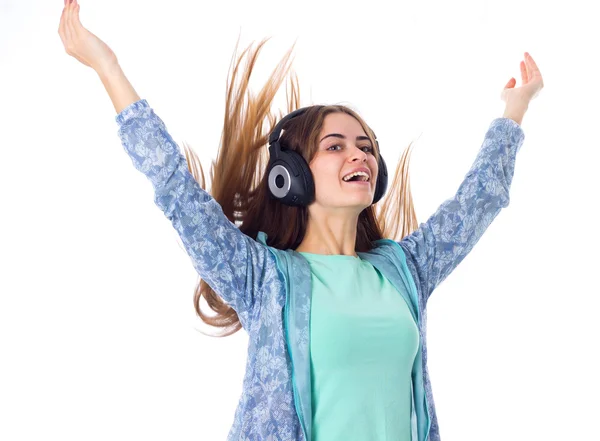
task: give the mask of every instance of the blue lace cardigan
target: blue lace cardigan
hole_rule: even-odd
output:
[[[154,201],[177,231],[196,271],[237,314],[243,327],[249,334],[248,354],[242,392],[227,441],[310,441],[312,422],[309,351],[309,324],[311,300],[311,281],[309,265],[304,257],[293,250],[281,250],[268,246],[263,231],[255,240],[245,235],[224,215],[220,205],[195,180],[189,171],[184,157],[163,123],[144,98],[131,104],[116,116],[119,137],[134,166],[150,180],[154,189]],[[514,171],[515,158],[524,140],[524,133],[517,123],[507,117],[492,120],[476,159],[453,197],[443,202],[434,214],[415,231],[398,242],[388,239],[378,240],[369,252],[356,254],[367,260],[387,278],[404,298],[419,329],[420,343],[412,371],[412,440],[417,441],[439,441],[440,437],[427,363],[426,324],[426,304],[432,292],[468,254],[503,207],[509,205],[509,191]]]

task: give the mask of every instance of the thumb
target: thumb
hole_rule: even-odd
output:
[[[511,78],[506,84],[501,93],[501,97],[500,97],[502,101],[506,101],[507,99],[507,94],[510,89],[513,89],[516,83],[516,79],[512,76]]]

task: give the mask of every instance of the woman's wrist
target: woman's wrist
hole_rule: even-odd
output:
[[[118,63],[115,63],[104,66],[100,69],[96,70],[105,88],[108,93],[117,114],[121,113],[127,106],[141,99],[126,77]]]
[[[512,103],[508,102],[506,106],[504,111],[503,118],[509,118],[521,125],[524,115],[528,108],[528,104],[523,102],[516,103]]]

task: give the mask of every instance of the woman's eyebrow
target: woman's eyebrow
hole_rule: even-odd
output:
[[[320,142],[329,137],[335,137],[343,139],[347,139],[346,138],[344,135],[336,133],[331,133],[333,134],[329,134],[322,138]],[[357,141],[364,140],[368,140],[370,139],[366,136],[357,136],[356,139]]]

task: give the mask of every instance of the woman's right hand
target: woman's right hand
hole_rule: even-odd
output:
[[[85,65],[90,67],[98,72],[106,67],[117,63],[117,58],[112,50],[101,40],[95,35],[82,26],[79,17],[79,5],[76,0],[65,0],[65,5],[61,17],[58,31],[64,46],[67,53],[72,56]]]

